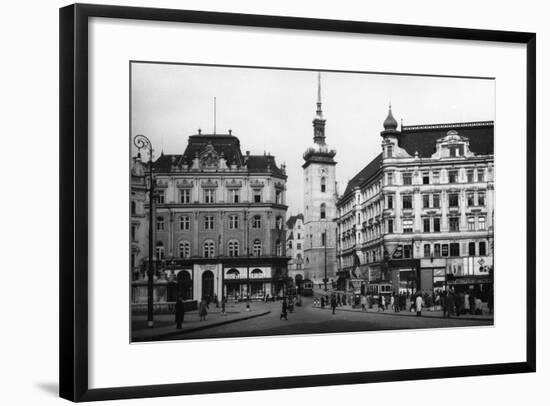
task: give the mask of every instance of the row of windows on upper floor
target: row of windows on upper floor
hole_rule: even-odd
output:
[[[422,219],[422,233],[454,232],[467,231],[487,231],[487,220],[485,215],[479,215],[477,216],[468,216],[466,219],[466,225],[463,229],[460,224],[460,217],[456,216],[448,216],[447,230],[442,230],[441,217],[426,217]],[[395,225],[395,219],[386,219],[385,233],[388,234],[403,232],[402,233],[414,233],[414,218],[405,218],[401,220],[401,229],[399,230]],[[381,233],[381,228],[377,226],[367,230],[356,233],[359,244],[364,237],[368,241],[378,238]],[[341,239],[346,241],[349,237],[353,240],[355,236],[344,231],[340,231]]]
[[[486,204],[486,194],[483,190],[478,192],[466,192],[466,203],[467,207],[484,207]],[[437,193],[431,194],[422,194],[422,208],[427,209],[436,209],[441,207],[441,196]],[[376,205],[370,210],[364,211],[361,213],[356,213],[355,224],[359,225],[368,218],[371,219],[380,214],[380,205]],[[447,193],[448,205],[449,208],[456,208],[460,207],[460,194],[455,192]],[[401,209],[412,209],[414,208],[412,195],[403,195],[401,198]],[[391,193],[386,196],[386,209],[394,209],[395,196]],[[350,218],[349,220],[343,222],[341,226],[345,229],[349,229],[354,225]]]
[[[457,169],[443,169],[439,171],[423,171],[415,178],[412,171],[406,171],[402,172],[394,171],[387,171],[385,174],[386,185],[405,185],[422,184],[426,185],[433,184],[442,184],[446,183],[450,184],[463,183],[470,183],[485,182],[486,179],[485,168],[469,169]],[[401,178],[399,183],[398,177],[398,173]]]
[[[246,222],[242,219],[242,216],[236,215],[228,215],[227,220],[229,229],[240,229],[243,224],[246,228]],[[212,215],[204,215],[202,218],[202,230],[216,230],[216,217]],[[191,229],[191,216],[183,215],[177,218],[178,227],[180,231],[187,231]],[[263,220],[261,215],[253,215],[249,223],[251,228],[256,229],[262,229]],[[155,222],[156,226],[156,230],[162,232],[167,230],[165,216],[157,216]],[[284,225],[282,216],[277,216],[275,220],[275,228],[281,231]]]
[[[227,242],[227,256],[233,257],[246,256],[246,247],[242,253],[241,249],[241,245],[239,241],[234,239]],[[202,257],[207,258],[212,258],[216,257],[216,245],[213,240],[205,240],[202,245]],[[191,243],[186,240],[178,242],[178,248],[177,257],[182,259],[191,258]],[[250,256],[258,257],[263,255],[263,248],[261,240],[255,239],[251,245],[251,249]],[[165,248],[163,242],[157,241],[155,249],[156,257],[159,261],[165,259]],[[283,255],[282,245],[279,239],[275,244],[275,254],[279,256]]]
[[[228,189],[227,201],[220,200],[220,194],[216,192],[216,189],[203,189],[200,203],[209,204],[220,203],[237,204],[243,202],[247,202],[242,199],[242,194],[240,189]],[[171,202],[173,203],[186,204],[199,203],[199,200],[195,201],[192,200],[192,189],[179,189],[178,192],[177,201]],[[155,192],[155,202],[158,204],[162,204],[169,203],[166,190],[162,189],[157,189]],[[265,202],[264,195],[261,189],[253,189],[251,198],[251,202],[256,203],[261,203]],[[276,190],[275,195],[275,204],[284,204],[284,193],[280,190]]]

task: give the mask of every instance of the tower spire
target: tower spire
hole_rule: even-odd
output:
[[[316,105],[317,107],[316,111],[316,115],[313,121],[314,133],[314,141],[316,144],[323,145],[325,144],[325,124],[326,120],[324,119],[322,111],[321,90],[321,73],[318,71],[317,101]]]
[[[317,108],[316,113],[318,118],[322,119],[323,118],[322,111],[321,90],[321,74],[322,73],[318,72],[318,80],[317,99]]]

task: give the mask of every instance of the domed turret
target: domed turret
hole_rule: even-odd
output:
[[[401,133],[397,130],[398,125],[398,121],[394,118],[392,112],[391,105],[390,103],[388,114],[386,118],[383,123],[384,129],[381,133],[382,138],[383,137],[390,136],[397,136]]]
[[[388,115],[383,124],[385,130],[396,130],[398,125],[398,124],[394,117],[393,116],[391,108],[391,106],[390,104]]]

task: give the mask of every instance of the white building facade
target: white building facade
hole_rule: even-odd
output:
[[[493,121],[427,125],[401,126],[400,132],[390,109],[382,133],[382,153],[367,165],[350,183],[338,203],[338,255],[341,287],[355,279],[369,283],[391,284],[393,291],[431,291],[454,285],[459,289],[492,290],[493,254],[494,183]]]

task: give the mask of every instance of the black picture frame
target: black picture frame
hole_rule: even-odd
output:
[[[74,4],[60,9],[60,244],[60,331],[60,396],[71,401],[89,401],[273,389],[457,377],[534,372],[536,368],[536,163],[535,157],[536,107],[536,33],[497,31],[442,27],[424,26],[243,14],[82,4]],[[526,263],[526,353],[524,362],[366,372],[342,373],[302,376],[285,376],[254,379],[90,389],[88,383],[88,184],[88,21],[91,17],[178,22],[221,25],[339,32],[513,43],[526,45],[527,133],[527,218]]]

